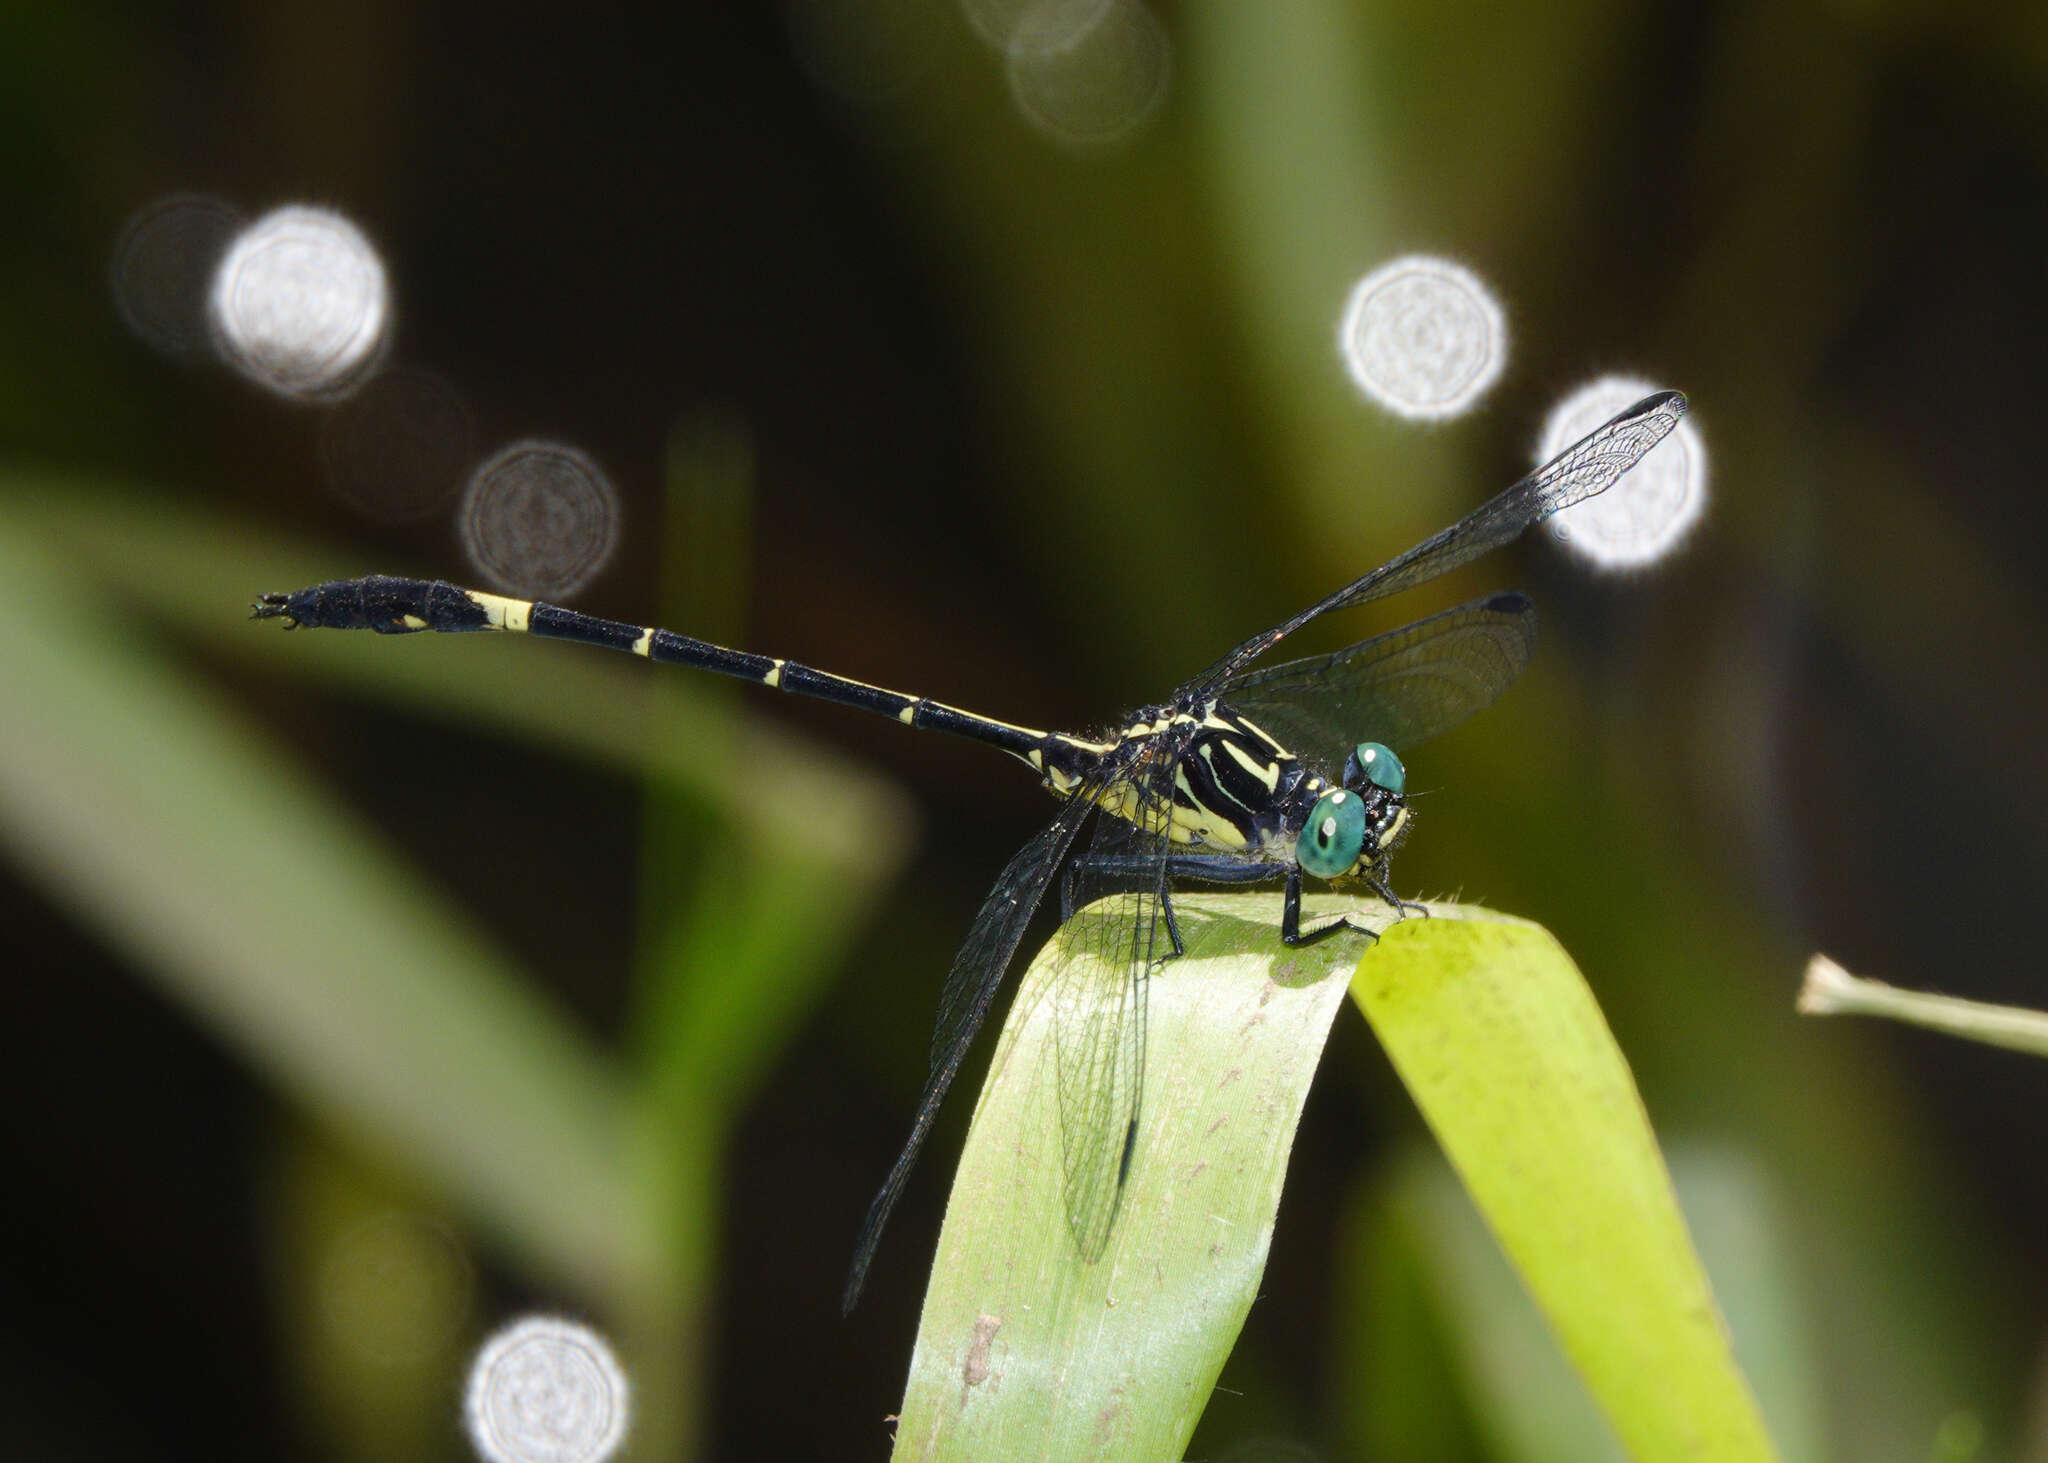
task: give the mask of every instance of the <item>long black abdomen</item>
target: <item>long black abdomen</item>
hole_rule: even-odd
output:
[[[264,594],[253,605],[256,619],[282,619],[288,628],[367,629],[383,633],[502,631],[599,647],[710,672],[884,716],[914,728],[965,737],[1013,754],[1051,778],[1047,752],[1062,754],[1070,764],[1106,750],[1049,733],[996,720],[931,700],[820,671],[793,661],[727,648],[668,630],[605,619],[555,605],[468,590],[445,582],[369,575],[361,579],[327,582],[288,594]]]

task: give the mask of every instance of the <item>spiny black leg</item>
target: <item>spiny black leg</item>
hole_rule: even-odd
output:
[[[1395,908],[1398,918],[1405,919],[1410,911],[1414,912],[1425,918],[1431,917],[1431,911],[1425,903],[1406,900],[1396,894],[1383,883],[1375,882],[1374,887],[1377,893]]]
[[[1396,910],[1397,918],[1405,919],[1407,911],[1416,911],[1426,918],[1430,916],[1430,911],[1425,904],[1402,899],[1390,887],[1384,870],[1379,870],[1367,876],[1367,882],[1380,896]]]
[[[1366,935],[1376,942],[1379,934],[1346,914],[1334,916],[1327,922],[1307,931],[1301,930],[1301,907],[1302,883],[1299,868],[1289,871],[1284,895],[1281,936],[1283,943],[1289,946],[1301,946],[1316,943],[1340,929],[1350,929]]]
[[[1094,893],[1131,892],[1145,888],[1153,879],[1157,863],[1152,856],[1111,856],[1081,856],[1068,863],[1060,883],[1061,916],[1062,922],[1074,916],[1082,878],[1087,877]],[[1289,866],[1276,862],[1250,862],[1231,855],[1193,855],[1168,858],[1164,872],[1166,880],[1228,885],[1267,882],[1282,877]]]
[[[1180,854],[1167,859],[1165,877],[1174,882],[1187,881],[1219,885],[1265,882],[1281,879],[1292,865],[1276,862],[1249,861],[1233,855]],[[1076,859],[1072,871],[1076,875],[1083,869],[1112,888],[1137,889],[1149,882],[1157,863],[1152,856],[1088,856]]]
[[[1162,871],[1157,893],[1164,923],[1169,936],[1172,956],[1179,957],[1185,953],[1185,946],[1179,930],[1169,889]]]
[[[1247,862],[1236,857],[1221,855],[1187,855],[1170,859],[1167,866],[1167,874],[1170,879],[1221,885],[1266,882],[1282,877],[1291,866],[1277,862]]]

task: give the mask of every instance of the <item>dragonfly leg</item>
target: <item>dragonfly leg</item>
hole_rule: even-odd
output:
[[[1283,877],[1292,865],[1275,862],[1248,861],[1235,855],[1187,854],[1168,858],[1165,863],[1165,877],[1169,880],[1224,885],[1271,881]],[[1129,856],[1097,856],[1077,858],[1069,867],[1070,876],[1084,870],[1092,877],[1102,879],[1111,890],[1141,888],[1150,880],[1158,861],[1150,855]]]
[[[1377,941],[1379,933],[1349,913],[1331,916],[1326,922],[1307,930],[1301,928],[1301,904],[1302,886],[1300,870],[1296,868],[1288,871],[1284,897],[1281,936],[1283,943],[1293,947],[1317,942],[1341,929],[1350,929]]]
[[[1426,905],[1418,902],[1404,900],[1392,890],[1387,880],[1386,871],[1382,868],[1367,876],[1367,881],[1377,894],[1395,909],[1398,917],[1404,919],[1409,911],[1414,911],[1426,918],[1430,916],[1430,911]]]
[[[1072,860],[1062,872],[1060,880],[1060,918],[1062,925],[1070,920],[1075,912],[1075,893],[1079,875],[1081,860]]]
[[[1068,864],[1061,881],[1061,920],[1070,919],[1075,911],[1078,890],[1084,877],[1088,882],[1090,896],[1144,889],[1153,878],[1158,861],[1149,855],[1119,856],[1078,857]],[[1191,854],[1167,859],[1164,870],[1165,880],[1227,885],[1266,882],[1282,878],[1291,866],[1277,862],[1249,862],[1236,856]]]
[[[1157,896],[1170,943],[1172,956],[1176,958],[1185,953],[1185,945],[1180,933],[1170,893],[1165,876],[1162,871],[1157,891]]]

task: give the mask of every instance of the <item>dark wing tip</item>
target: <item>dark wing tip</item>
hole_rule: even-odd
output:
[[[849,1275],[842,1292],[840,1307],[840,1314],[842,1319],[850,1318],[857,1306],[864,1290],[866,1277],[865,1272],[861,1272]]]
[[[1510,634],[1519,637],[1514,648],[1505,650],[1513,664],[1506,680],[1511,681],[1528,665],[1536,647],[1538,619],[1533,601],[1519,589],[1494,593],[1478,606],[1482,611],[1513,623]]]
[[[841,1296],[841,1317],[850,1317],[863,1295],[870,1270],[879,1248],[881,1232],[900,1192],[907,1170],[899,1157],[897,1166],[871,1204],[862,1224]]]
[[[1640,400],[1622,414],[1623,420],[1632,420],[1654,415],[1667,415],[1675,419],[1684,415],[1689,408],[1689,399],[1682,391],[1666,390],[1655,393]]]

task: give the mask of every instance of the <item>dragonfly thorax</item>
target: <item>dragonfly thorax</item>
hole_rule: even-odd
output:
[[[1188,849],[1240,855],[1264,863],[1297,864],[1306,872],[1325,879],[1366,875],[1379,866],[1404,830],[1407,818],[1399,761],[1388,748],[1364,743],[1347,760],[1340,782],[1318,775],[1255,721],[1218,701],[1150,708],[1135,713],[1107,739],[1095,743],[1066,738],[1047,762],[1048,785],[1065,795],[1083,780],[1078,762],[1115,769],[1097,804],[1103,812],[1144,828]]]

